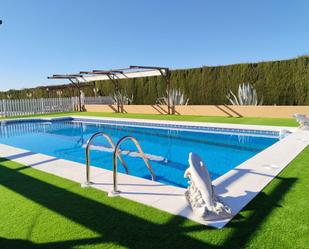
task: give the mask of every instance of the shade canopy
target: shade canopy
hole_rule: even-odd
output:
[[[116,79],[138,78],[145,77],[157,76],[161,76],[161,75],[160,71],[156,70],[135,71],[131,71],[129,72],[119,69],[121,70],[113,70],[107,71],[103,70],[83,71],[80,72],[80,74],[84,74],[85,75],[81,77],[77,77],[77,79],[81,82],[99,81],[110,80],[110,77],[114,77]]]
[[[82,71],[76,74],[55,74],[47,79],[67,79],[76,87],[80,90],[80,88],[83,83],[99,81],[112,81],[115,85],[116,92],[119,92],[120,88],[120,80],[122,79],[139,78],[144,77],[161,76],[165,79],[167,91],[167,96],[170,96],[169,91],[170,93],[170,78],[171,74],[169,68],[165,67],[149,66],[139,66],[135,65],[128,68],[109,70],[102,70]],[[170,97],[167,98],[168,104],[167,102],[168,110],[168,114],[172,113],[171,112]],[[123,104],[117,101],[117,112],[123,109]]]

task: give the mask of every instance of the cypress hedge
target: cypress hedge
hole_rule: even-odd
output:
[[[297,58],[286,60],[255,63],[249,63],[221,66],[210,67],[206,66],[199,68],[175,70],[172,71],[171,82],[172,88],[178,88],[184,91],[190,100],[188,104],[223,104],[228,103],[226,96],[229,89],[236,93],[239,84],[249,82],[257,89],[258,97],[263,97],[263,105],[309,105],[309,56],[302,56]],[[144,77],[146,78],[127,79],[121,80],[121,85],[122,91],[126,92],[129,96],[134,95],[134,104],[154,104],[157,98],[165,95],[165,83],[163,77]],[[99,90],[99,95],[109,95],[114,93],[114,85],[108,81],[96,81],[96,86]],[[0,93],[0,97],[5,98],[8,93],[12,95],[12,98],[24,98],[29,89],[22,90],[12,90]],[[36,89],[30,89],[36,97],[46,97],[46,91],[41,88]],[[93,96],[93,89],[89,89],[85,88],[85,94],[89,96]],[[63,96],[70,96],[69,90],[63,89]]]

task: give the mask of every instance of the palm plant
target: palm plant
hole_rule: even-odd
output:
[[[230,89],[226,96],[229,101],[232,105],[262,105],[263,101],[263,96],[259,101],[258,99],[256,89],[249,83],[242,83],[244,84],[240,84],[238,88],[238,92],[237,97]]]

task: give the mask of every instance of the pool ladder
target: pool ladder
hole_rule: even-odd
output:
[[[109,196],[115,196],[119,194],[120,192],[118,189],[118,179],[117,181],[118,175],[118,157],[122,164],[127,174],[129,173],[128,167],[121,155],[120,146],[124,141],[130,140],[134,143],[137,148],[139,153],[139,158],[140,156],[143,160],[151,175],[151,180],[155,180],[156,177],[147,157],[143,151],[137,139],[132,136],[127,136],[120,138],[115,146],[110,136],[107,134],[103,132],[98,132],[93,135],[90,138],[87,142],[86,149],[86,180],[83,184],[82,182],[82,187],[86,187],[91,185],[92,183],[90,180],[90,148],[93,140],[98,137],[101,136],[105,137],[111,146],[113,150],[113,189],[109,194]]]

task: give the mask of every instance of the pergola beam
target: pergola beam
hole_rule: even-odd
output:
[[[164,70],[168,71],[170,69],[166,67],[150,66],[144,66],[136,65],[132,65],[128,68],[133,69],[151,69]]]

